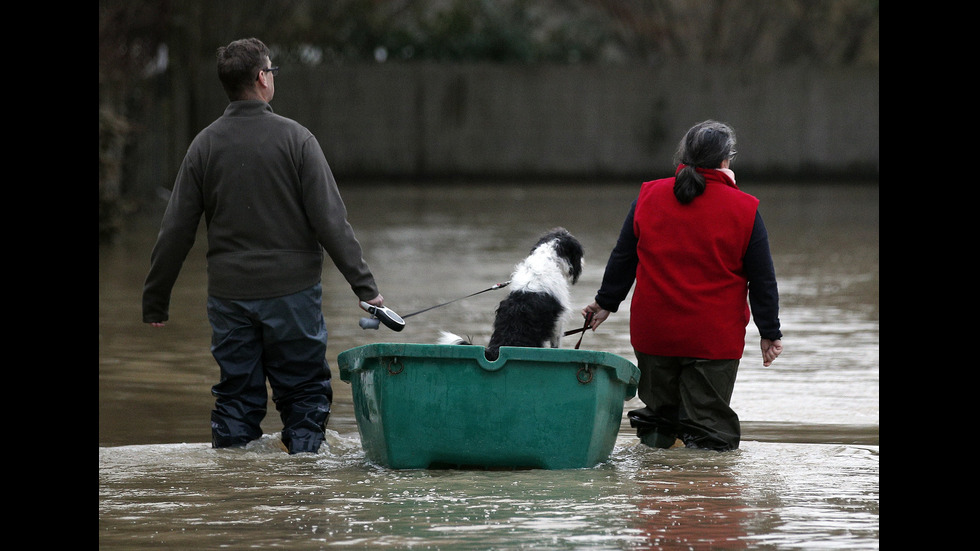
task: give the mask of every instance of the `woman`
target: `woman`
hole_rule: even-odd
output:
[[[777,288],[766,228],[757,208],[760,201],[738,189],[730,164],[736,153],[734,130],[722,123],[709,120],[693,126],[681,140],[674,161],[678,165],[674,177],[644,183],[625,220],[618,241],[607,262],[601,287],[592,303],[582,311],[593,331],[615,311],[636,283],[631,304],[630,335],[641,373],[637,394],[646,407],[629,412],[629,418],[642,442],[653,447],[672,447],[679,438],[686,447],[724,451],[738,449],[740,438],[739,418],[729,405],[751,313],[760,334],[764,366],[769,366],[782,351]]]

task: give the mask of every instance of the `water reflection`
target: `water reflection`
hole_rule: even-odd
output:
[[[287,456],[268,438],[247,450],[212,450],[206,443],[100,448],[100,549],[130,548],[151,542],[167,548],[282,547],[293,549],[354,548],[515,549],[758,549],[878,549],[878,461],[875,447],[747,442],[739,451],[722,454],[691,450],[651,450],[622,435],[610,461],[595,468],[557,471],[388,470],[365,463],[354,441],[330,431],[330,449],[318,456]]]
[[[277,446],[278,418],[272,413],[263,425],[266,436],[245,450],[211,450],[208,421],[217,369],[208,351],[210,333],[205,313],[203,241],[199,240],[176,285],[169,325],[161,331],[141,324],[139,296],[160,213],[135,223],[117,244],[100,249],[99,347],[100,539],[101,549],[282,547],[286,548],[565,549],[781,548],[878,549],[878,186],[770,185],[745,189],[760,197],[771,236],[780,290],[786,352],[771,368],[762,367],[752,326],[732,403],[743,421],[743,448],[730,454],[645,448],[625,427],[609,461],[592,469],[561,471],[392,471],[367,463],[360,447],[349,386],[337,378],[336,356],[345,349],[374,342],[433,342],[442,328],[486,341],[499,295],[492,291],[413,318],[403,332],[361,330],[357,323],[362,314],[345,283],[328,268],[324,273],[324,308],[329,330],[328,358],[334,370],[335,401],[326,444],[318,456],[288,456]],[[581,240],[586,252],[586,270],[572,292],[574,304],[590,302],[637,185],[571,186],[511,184],[470,186],[352,185],[343,189],[353,223],[390,306],[405,314],[463,296],[504,280],[543,230],[562,224]],[[583,340],[583,347],[618,354],[630,360],[628,306]],[[634,398],[624,409],[640,407]]]
[[[749,545],[745,525],[752,515],[752,508],[744,501],[743,494],[745,488],[739,485],[732,471],[732,464],[739,451],[719,457],[676,453],[669,455],[661,452],[661,463],[640,469],[636,474],[637,500],[636,524],[645,536],[643,545],[635,548],[642,549],[721,547],[727,549],[746,549]],[[686,459],[687,463],[681,463],[680,459]]]

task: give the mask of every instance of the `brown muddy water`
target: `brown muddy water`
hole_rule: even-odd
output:
[[[115,244],[99,248],[99,549],[571,549],[606,550],[685,549],[879,549],[879,212],[877,184],[739,184],[761,199],[780,287],[785,353],[769,368],[762,367],[755,328],[751,325],[732,401],[743,422],[742,448],[732,453],[651,449],[640,444],[624,421],[610,459],[592,468],[564,470],[393,470],[366,461],[354,417],[350,385],[340,380],[335,357],[348,348],[376,342],[434,343],[443,328],[486,343],[500,290],[485,293],[410,318],[404,332],[360,329],[356,299],[330,265],[324,271],[324,304],[335,395],[326,444],[318,455],[288,456],[277,447],[279,419],[271,402],[262,438],[243,450],[211,450],[209,418],[217,369],[208,351],[210,334],[205,309],[204,239],[199,238],[175,287],[169,325],[159,330],[140,323],[140,292],[163,205],[135,221]],[[577,236],[585,248],[587,267],[571,296],[581,307],[591,301],[637,184],[574,185],[509,183],[468,185],[356,184],[342,185],[351,220],[389,306],[404,315],[505,282],[541,232],[560,224]],[[636,362],[628,341],[629,302],[596,332],[584,335],[582,348],[614,353]],[[461,402],[458,414],[480,415]],[[634,397],[624,410],[642,406]]]

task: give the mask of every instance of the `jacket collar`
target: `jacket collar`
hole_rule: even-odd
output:
[[[735,189],[739,189],[738,188],[733,178],[720,169],[707,169],[698,167],[694,167],[696,171],[704,176],[707,183],[717,183],[726,185]],[[675,171],[675,177],[678,172],[687,165],[681,164],[680,163]]]
[[[265,112],[273,113],[270,103],[260,100],[240,100],[230,102],[223,113],[230,116],[253,115]]]

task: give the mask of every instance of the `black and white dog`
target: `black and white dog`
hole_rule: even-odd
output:
[[[496,310],[492,334],[484,355],[491,361],[496,360],[501,346],[557,348],[564,333],[565,319],[571,308],[569,286],[577,282],[584,265],[583,249],[578,240],[564,228],[558,227],[543,235],[531,250],[529,256],[516,265],[509,284],[510,292]],[[471,342],[451,333],[443,332],[438,344],[472,344]]]

